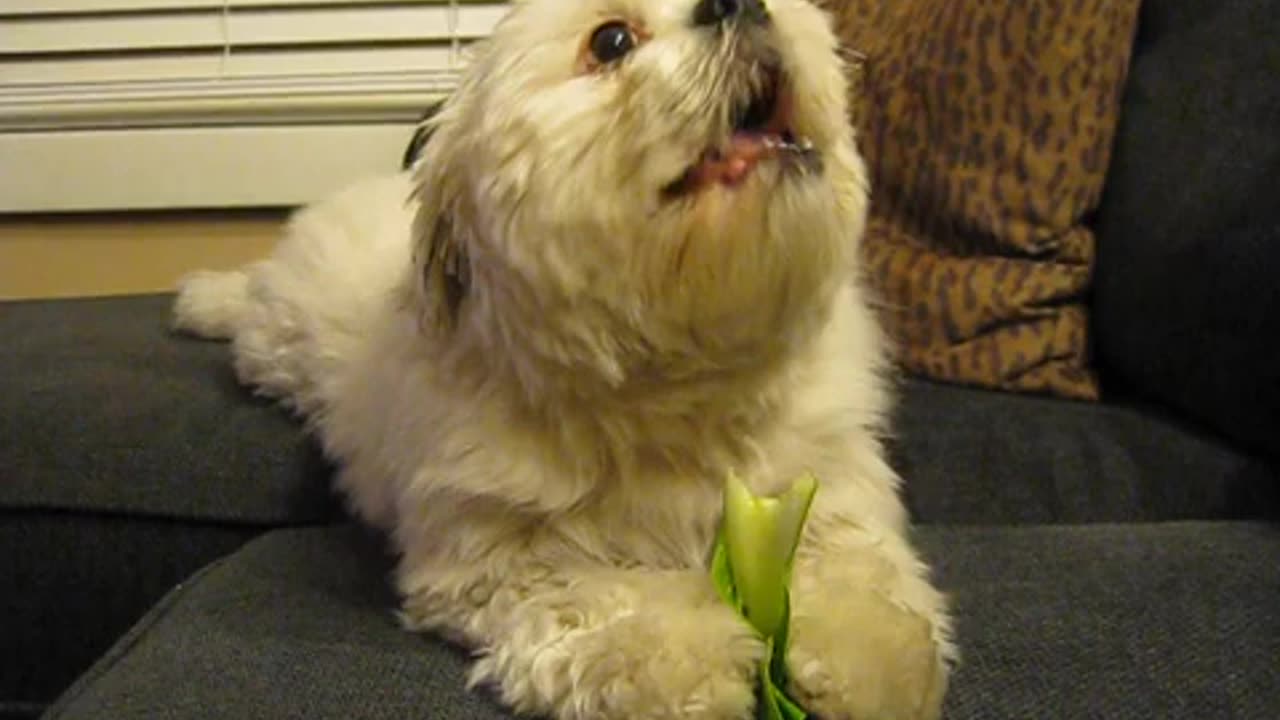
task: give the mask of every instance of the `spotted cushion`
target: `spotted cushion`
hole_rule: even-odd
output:
[[[1046,392],[1077,398],[1095,398],[1099,390],[1088,361],[1086,293],[1095,252],[1095,237],[1084,221],[1099,204],[1136,22],[1138,0],[1017,3],[967,3],[950,0],[829,0],[840,34],[861,72],[853,94],[861,142],[872,176],[872,217],[864,243],[866,264],[882,299],[905,368],[930,378],[1012,390]]]

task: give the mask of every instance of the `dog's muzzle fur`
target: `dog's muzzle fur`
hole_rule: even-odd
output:
[[[725,85],[731,89],[725,105],[729,126],[688,170],[664,189],[666,196],[676,197],[697,191],[709,183],[720,182],[732,184],[740,181],[760,162],[775,162],[781,165],[784,173],[821,173],[821,154],[808,138],[797,137],[791,125],[793,87],[774,44],[777,40],[769,30],[770,16],[759,0],[705,0],[694,7],[693,23],[717,33],[726,72],[740,75],[742,79],[726,78]]]

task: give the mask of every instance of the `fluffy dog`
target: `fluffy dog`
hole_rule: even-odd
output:
[[[706,571],[727,472],[733,468],[758,492],[776,492],[805,470],[822,482],[795,562],[791,663],[795,696],[822,718],[937,718],[953,654],[946,607],[907,540],[907,518],[879,439],[888,403],[882,342],[856,271],[856,253],[867,204],[867,181],[848,123],[842,66],[826,15],[801,0],[529,0],[518,4],[476,55],[459,89],[432,121],[433,133],[413,174],[366,182],[298,213],[272,257],[234,273],[199,273],[184,280],[176,305],[176,325],[204,336],[231,338],[239,378],[298,410],[341,467],[337,483],[361,518],[387,530],[399,555],[396,579],[408,627],[439,632],[476,651],[472,681],[490,686],[516,710],[565,718],[750,718],[761,641],[714,593]]]

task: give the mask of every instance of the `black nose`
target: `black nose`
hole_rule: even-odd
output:
[[[699,0],[694,9],[693,21],[695,25],[703,26],[720,24],[738,17],[751,22],[762,23],[768,19],[768,14],[761,0]]]

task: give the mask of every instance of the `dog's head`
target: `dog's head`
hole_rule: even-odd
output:
[[[866,208],[865,175],[848,125],[843,70],[827,17],[804,0],[527,0],[516,5],[476,55],[459,89],[432,122],[434,132],[418,166],[421,208],[415,257],[428,303],[451,333],[471,335],[503,355],[524,355],[617,385],[639,374],[688,375],[742,363],[788,346],[825,319],[825,309],[837,286],[848,279]]]

